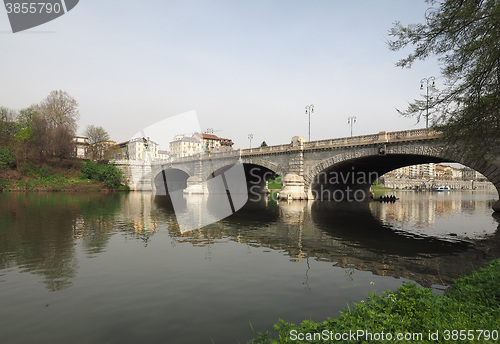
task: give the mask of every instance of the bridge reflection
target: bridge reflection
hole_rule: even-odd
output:
[[[263,199],[259,201],[250,201],[239,211],[223,220],[195,231],[181,233],[174,221],[170,222],[169,229],[170,235],[180,242],[189,242],[198,246],[206,246],[231,240],[251,246],[265,247],[284,252],[292,261],[301,262],[309,258],[333,263],[342,268],[369,271],[377,275],[410,279],[424,286],[450,284],[452,280],[493,259],[500,256],[500,242],[493,237],[481,241],[462,240],[454,236],[435,236],[427,233],[399,228],[388,221],[390,212],[382,212],[378,203],[306,202],[308,201],[278,202]],[[172,214],[173,209],[168,197],[158,196],[153,200],[157,206]],[[415,228],[425,221],[426,212],[422,212],[416,218],[406,217],[406,221],[411,221]],[[467,202],[466,208],[479,208],[488,206],[488,201]],[[440,212],[447,213],[446,208],[438,208]],[[495,236],[500,236],[497,229]]]

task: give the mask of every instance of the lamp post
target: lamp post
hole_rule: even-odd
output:
[[[351,136],[352,138],[353,134],[353,126],[356,122],[356,116],[349,116],[348,118],[348,122],[346,123],[350,124],[351,132],[350,130]]]
[[[309,133],[308,140],[309,142],[311,138],[310,135],[310,127],[311,129],[310,122],[310,117],[311,113],[314,113],[314,105],[312,104],[310,105],[305,106],[305,114],[307,114],[309,118]]]
[[[421,83],[420,89],[423,90],[424,88],[424,81],[426,84],[426,128],[428,128],[429,110],[429,87],[435,87],[435,78],[436,77],[432,76],[428,78],[424,78],[420,81]],[[432,81],[432,85],[429,85],[431,81]]]
[[[252,148],[251,143],[251,142],[253,138],[253,134],[248,134],[248,138],[250,143],[250,148]]]

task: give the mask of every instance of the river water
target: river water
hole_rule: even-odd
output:
[[[498,197],[496,193],[466,192],[427,193],[397,192],[399,200],[393,203],[277,202],[271,199],[249,202],[240,211],[225,219],[198,230],[181,233],[177,224],[172,205],[168,197],[136,192],[132,193],[0,193],[0,343],[245,343],[255,336],[254,332],[270,330],[279,317],[292,323],[311,318],[318,321],[335,316],[349,304],[365,299],[368,293],[394,289],[409,280],[442,293],[453,279],[500,256],[499,218],[492,216],[491,206]]]

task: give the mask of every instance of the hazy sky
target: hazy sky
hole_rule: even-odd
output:
[[[214,128],[216,135],[232,138],[236,147],[248,147],[248,134],[253,133],[253,147],[265,140],[269,144],[287,144],[294,135],[308,136],[308,118],[304,111],[305,105],[314,104],[315,113],[311,117],[311,140],[348,136],[351,132],[346,117],[356,115],[354,135],[421,128],[426,125],[398,115],[395,108],[405,108],[408,102],[421,96],[420,79],[434,75],[440,85],[439,69],[435,60],[419,62],[411,69],[395,68],[395,62],[405,56],[405,52],[391,52],[387,46],[388,32],[394,21],[399,20],[404,24],[422,22],[427,5],[423,0],[237,1],[125,1],[80,0],[79,4],[64,16],[30,30],[15,34],[11,32],[5,8],[0,8],[1,75],[0,92],[0,106],[20,109],[39,102],[55,89],[65,90],[80,103],[79,135],[90,124],[103,126],[115,141],[127,140],[140,130],[166,118],[192,110],[196,111],[202,128]]]

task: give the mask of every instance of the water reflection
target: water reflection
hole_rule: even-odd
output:
[[[213,244],[224,238],[252,246],[269,248],[286,252],[291,261],[303,262],[310,258],[331,262],[346,269],[346,273],[353,280],[354,270],[369,271],[377,275],[411,279],[425,286],[449,284],[455,278],[500,255],[499,243],[490,235],[495,232],[496,226],[489,225],[486,239],[482,231],[476,241],[468,237],[459,237],[451,231],[458,232],[453,219],[446,219],[444,228],[430,225],[458,212],[461,200],[465,202],[466,213],[480,213],[475,215],[488,221],[488,215],[482,212],[490,209],[488,198],[469,199],[471,195],[461,195],[460,199],[434,200],[421,196],[420,200],[413,197],[398,203],[391,204],[369,203],[303,202],[298,201],[277,203],[270,200],[252,201],[238,212],[219,222],[195,231],[181,233],[175,226],[169,227],[170,235],[180,242],[190,242],[194,245],[203,246]],[[155,203],[169,214],[173,211],[167,197],[155,197]],[[469,228],[467,234],[474,237],[474,229]],[[463,216],[455,221],[464,222]],[[474,223],[481,224],[477,217]]]
[[[453,279],[490,260],[500,256],[500,235],[497,229],[500,215],[489,216],[493,194],[457,193],[453,195],[440,195],[408,193],[398,195],[401,200],[395,203],[277,202],[269,199],[251,200],[239,211],[223,220],[194,231],[181,232],[169,197],[137,192],[128,194],[70,194],[64,193],[0,194],[0,269],[18,268],[22,271],[41,275],[47,288],[53,291],[70,287],[80,267],[74,248],[81,247],[87,258],[93,258],[106,251],[110,238],[118,233],[131,240],[141,240],[146,247],[158,232],[166,232],[175,243],[190,243],[195,246],[208,248],[206,255],[210,259],[212,245],[224,245],[230,241],[252,247],[260,247],[281,252],[289,257],[290,262],[309,264],[309,259],[328,262],[345,269],[348,280],[356,280],[356,271],[369,271],[373,274],[413,280],[425,286],[449,284]],[[184,205],[186,215],[203,208],[204,214],[210,214],[210,205],[217,201],[217,195],[201,198],[186,197]],[[307,287],[307,272],[304,283]]]
[[[74,242],[79,239],[90,255],[102,252],[107,242],[109,233],[113,227],[113,217],[119,210],[120,203],[118,198],[112,195],[98,194],[30,193],[0,194],[0,269],[5,269],[17,267],[23,272],[29,272],[38,274],[44,277],[43,281],[49,290],[55,291],[69,287],[78,270],[78,262],[75,256],[75,249]]]

